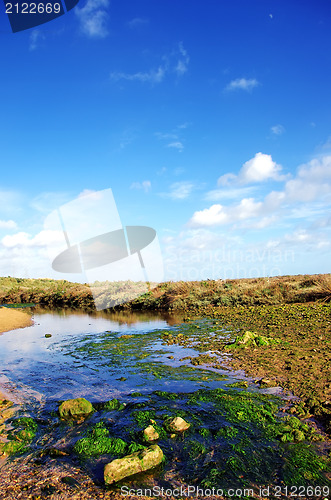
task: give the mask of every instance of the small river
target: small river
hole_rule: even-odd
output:
[[[40,308],[32,308],[34,326],[3,333],[0,337],[0,385],[15,395],[19,401],[26,399],[33,401],[60,400],[77,397],[85,397],[92,401],[103,401],[136,391],[147,393],[153,390],[167,390],[177,392],[193,391],[201,387],[215,388],[234,382],[244,374],[238,372],[231,375],[225,370],[213,370],[206,367],[191,367],[189,359],[182,359],[199,354],[196,350],[175,345],[165,345],[161,338],[161,332],[173,329],[182,322],[182,316],[157,313],[98,312],[90,314],[72,310],[44,310]],[[48,333],[52,337],[45,337]]]

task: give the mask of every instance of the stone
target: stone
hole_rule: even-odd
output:
[[[81,417],[89,414],[93,412],[93,407],[91,403],[84,398],[75,398],[77,399],[72,399],[64,401],[59,408],[59,413],[61,417]]]
[[[153,468],[161,463],[163,459],[163,453],[161,449],[158,445],[152,445],[144,449],[138,451],[119,459],[116,459],[106,465],[104,469],[104,480],[106,484],[112,484],[121,480],[122,479],[135,474],[146,471]]]
[[[183,432],[189,428],[190,426],[190,424],[186,422],[183,418],[179,417],[176,417],[168,423],[168,427],[170,431],[175,432]]]
[[[154,429],[153,425],[149,425],[148,427],[144,429],[143,434],[144,441],[151,442],[155,441],[159,439],[159,436],[158,432]]]
[[[52,336],[52,334],[48,333],[46,333],[45,336],[45,338],[51,338]]]

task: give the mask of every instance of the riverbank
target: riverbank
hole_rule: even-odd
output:
[[[328,301],[331,297],[331,275],[327,274],[313,275],[281,276],[261,278],[167,282],[151,285],[151,290],[139,296],[137,292],[146,288],[145,284],[128,281],[118,282],[97,282],[93,285],[98,292],[98,301],[110,308],[115,306],[115,310],[123,310],[142,311],[147,310],[162,311],[194,311],[203,315],[208,307],[231,306],[278,305],[286,304],[312,302],[317,300]],[[37,279],[27,279],[4,277],[0,279],[0,304],[32,303],[50,307],[66,307],[90,310],[95,310],[94,300],[89,285],[69,282],[65,280]],[[132,296],[137,297],[131,301]]]
[[[0,333],[6,332],[12,330],[19,328],[23,328],[29,326],[33,324],[30,314],[24,312],[11,309],[4,307],[0,307]]]

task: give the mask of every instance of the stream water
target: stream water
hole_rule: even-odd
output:
[[[168,330],[176,327],[183,319],[179,316],[157,313],[118,313],[102,312],[90,314],[69,310],[53,310],[33,309],[34,326],[3,333],[0,337],[0,384],[6,389],[17,394],[18,399],[41,400],[58,400],[77,397],[85,397],[93,401],[107,400],[136,390],[147,392],[158,389],[174,391],[192,391],[202,386],[214,388],[237,380],[236,376],[243,376],[239,372],[231,374],[224,370],[211,370],[207,380],[206,369],[189,367],[190,360],[185,358],[199,354],[195,349],[174,345],[164,345],[160,337],[160,331]]]
[[[178,316],[156,313],[111,313],[103,311],[91,314],[68,310],[53,311],[33,308],[34,326],[0,334],[0,385],[20,404],[12,420],[6,445],[22,453],[5,467],[20,471],[20,460],[43,467],[46,472],[56,467],[81,466],[81,481],[88,474],[98,486],[103,487],[103,467],[111,460],[145,446],[143,430],[153,422],[159,434],[159,444],[166,458],[165,464],[146,476],[137,475],[126,480],[126,484],[140,486],[141,481],[154,485],[190,484],[191,479],[206,486],[259,485],[279,481],[291,484],[323,484],[325,464],[310,448],[310,440],[320,439],[313,428],[283,413],[287,404],[279,388],[262,389],[242,373],[226,369],[226,356],[219,352],[203,352],[203,337],[229,340],[231,336],[217,321],[207,319],[187,324]],[[59,418],[59,400],[84,397],[93,403],[94,411],[86,420],[73,423]],[[167,422],[179,415],[191,425],[185,436],[167,433]],[[190,362],[200,354],[211,354],[219,368]],[[190,339],[189,346],[172,340],[176,335],[178,339]],[[30,434],[25,449],[21,438]]]

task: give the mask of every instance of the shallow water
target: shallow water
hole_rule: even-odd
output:
[[[231,377],[227,371],[209,369],[206,376],[206,367],[188,367],[190,360],[181,360],[188,356],[194,356],[199,353],[191,348],[187,348],[176,345],[166,346],[161,339],[159,332],[173,328],[182,321],[182,317],[158,313],[115,313],[103,312],[90,314],[69,310],[54,311],[35,309],[33,326],[4,333],[0,337],[0,359],[1,371],[0,382],[5,388],[20,394],[20,399],[55,400],[77,397],[85,397],[93,401],[107,400],[138,390],[146,393],[154,390],[191,391],[201,387],[219,387],[237,380],[236,375],[243,375],[238,372]],[[227,379],[223,381],[220,376],[227,374]],[[46,338],[44,334],[51,334],[51,338]]]
[[[23,403],[14,420],[19,416],[32,417],[38,428],[30,448],[31,459],[49,470],[53,462],[74,464],[82,463],[97,485],[103,484],[103,466],[118,454],[109,451],[94,455],[96,432],[107,433],[106,439],[123,439],[128,454],[128,447],[137,442],[142,444],[142,430],[152,421],[162,433],[159,443],[167,459],[163,471],[157,470],[146,476],[128,480],[128,484],[139,485],[141,481],[150,480],[151,484],[172,486],[179,481],[186,483],[193,477],[206,484],[218,484],[241,485],[241,479],[253,484],[263,484],[277,475],[292,473],[283,457],[284,450],[280,444],[277,429],[281,429],[280,409],[284,402],[279,398],[262,393],[280,393],[279,388],[261,389],[248,378],[249,388],[228,387],[244,378],[244,373],[202,365],[193,366],[187,357],[202,354],[198,349],[166,342],[170,335],[189,335],[193,345],[202,330],[205,334],[229,337],[228,332],[212,325],[212,321],[202,320],[194,324],[183,324],[180,316],[150,313],[135,314],[102,312],[90,314],[67,310],[51,311],[34,309],[34,326],[0,334],[0,382]],[[58,412],[59,400],[84,397],[93,403],[95,411],[86,421],[74,424],[60,420]],[[165,421],[176,416],[183,416],[191,426],[185,437],[168,435],[164,429]],[[75,446],[84,440],[92,439],[91,450],[85,457]],[[122,404],[121,409],[110,409],[103,403],[117,397]],[[222,364],[224,358],[220,355],[216,359]],[[14,462],[20,468],[20,457]]]

